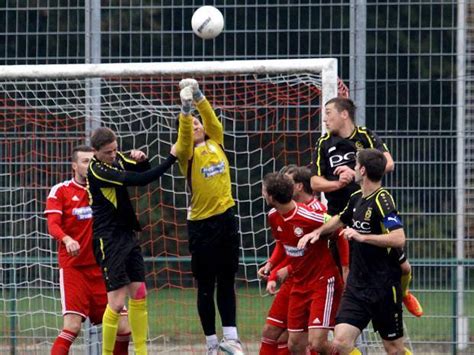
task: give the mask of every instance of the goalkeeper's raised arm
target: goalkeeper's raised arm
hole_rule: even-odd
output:
[[[176,144],[176,152],[181,172],[186,177],[191,197],[191,203],[188,216],[188,225],[189,248],[192,259],[192,272],[197,281],[198,293],[198,311],[205,336],[208,354],[217,353],[218,346],[226,353],[243,354],[236,327],[236,299],[234,287],[236,273],[238,268],[240,239],[237,221],[232,208],[235,204],[232,194],[229,162],[223,148],[224,137],[222,126],[211,105],[200,90],[198,82],[193,79],[183,79],[180,83],[181,110],[178,123],[178,138]],[[219,343],[216,333],[214,293],[217,284],[217,302],[222,322],[224,339]],[[193,106],[197,108],[203,123],[191,114]]]

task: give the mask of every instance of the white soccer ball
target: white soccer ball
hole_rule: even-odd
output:
[[[192,17],[192,21],[191,22],[194,33],[198,36],[204,39],[211,39],[216,37],[222,32],[224,25],[224,19],[222,13],[216,8],[212,6],[202,6],[195,11]]]

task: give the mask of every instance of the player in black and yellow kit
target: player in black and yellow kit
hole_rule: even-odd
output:
[[[394,170],[394,163],[388,148],[375,132],[367,128],[357,126],[354,121],[356,108],[351,99],[338,97],[328,101],[325,106],[325,117],[324,122],[328,132],[320,137],[313,152],[312,165],[313,176],[311,182],[313,190],[323,192],[328,201],[328,214],[333,216],[341,212],[346,205],[352,193],[358,190],[359,186],[354,181],[354,168],[356,163],[355,156],[357,151],[364,148],[373,148],[383,152],[387,160],[386,173]],[[423,313],[423,309],[414,295],[408,291],[408,287],[411,277],[411,267],[403,250],[397,252],[404,254],[400,261],[402,273],[401,279],[403,292],[403,301],[408,310],[419,318]],[[332,253],[336,258],[338,254]]]
[[[229,354],[243,354],[236,327],[236,299],[234,285],[239,259],[239,246],[240,242],[237,223],[233,210],[235,203],[232,195],[229,163],[223,148],[224,139],[223,128],[212,107],[200,90],[197,81],[193,79],[184,79],[180,82],[182,107],[179,117],[178,135],[176,149],[180,170],[186,178],[191,197],[188,216],[188,226],[189,248],[192,259],[192,271],[198,285],[197,306],[207,345],[207,354],[217,354],[219,348]],[[217,287],[216,299],[222,323],[224,339],[219,344],[216,332],[214,295],[216,283]],[[190,114],[194,102],[203,122]]]
[[[127,296],[129,297],[128,308],[129,320],[136,354],[143,355],[147,354],[146,339],[148,328],[144,261],[135,235],[136,231],[141,230],[129,197],[127,186],[142,186],[158,179],[176,160],[174,148],[164,163],[152,169],[144,152],[132,150],[129,158],[118,151],[117,138],[113,131],[102,126],[94,131],[91,138],[91,145],[94,150],[94,156],[88,167],[87,180],[93,214],[93,247],[97,263],[101,267],[107,290],[108,304],[103,316],[103,333],[102,354],[107,355],[113,352],[120,312],[124,307]]]
[[[398,261],[390,252],[391,248],[402,248],[406,242],[402,223],[391,194],[380,184],[386,168],[386,159],[383,153],[375,149],[363,149],[358,152],[355,169],[355,181],[360,183],[361,189],[353,193],[343,211],[317,230],[303,237],[298,246],[303,247],[309,242],[315,242],[320,235],[330,233],[343,226],[347,226],[342,235],[350,241],[350,270],[344,294],[336,318],[334,345],[339,354],[349,354],[353,347],[356,339],[370,321],[381,336],[387,353],[394,354],[404,354],[402,307],[402,293],[400,281],[401,272]]]

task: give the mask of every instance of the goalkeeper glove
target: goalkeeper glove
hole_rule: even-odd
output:
[[[195,102],[199,102],[205,97],[199,88],[199,86],[198,82],[194,79],[190,78],[185,78],[187,79],[182,79],[179,84],[180,88],[182,89],[186,87],[190,87],[192,89],[193,97],[193,98]]]
[[[191,111],[192,107],[193,95],[192,89],[189,87],[184,87],[180,92],[180,96],[182,105],[181,108],[181,112],[185,115],[189,115]]]

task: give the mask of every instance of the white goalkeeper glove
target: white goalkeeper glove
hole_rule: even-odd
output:
[[[184,87],[180,92],[180,96],[182,105],[181,108],[181,112],[185,115],[189,115],[192,109],[193,97],[193,92],[191,88],[189,87]]]
[[[179,87],[182,89],[186,87],[190,87],[192,90],[194,102],[200,102],[204,97],[204,96],[199,87],[199,86],[198,82],[194,79],[190,78],[185,78],[187,79],[182,79],[179,84]]]

